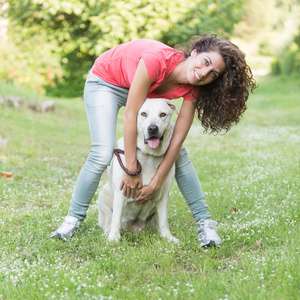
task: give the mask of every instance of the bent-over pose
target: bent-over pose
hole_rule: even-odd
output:
[[[146,98],[157,98],[176,99],[182,97],[183,101],[174,129],[173,136],[168,151],[149,185],[143,187],[141,175],[133,176],[124,173],[121,188],[127,197],[133,196],[138,206],[152,199],[174,163],[176,168],[175,177],[180,190],[190,208],[198,230],[198,240],[202,246],[220,246],[221,240],[216,231],[217,222],[211,220],[197,174],[183,145],[196,113],[205,131],[216,133],[223,131],[227,132],[233,124],[237,124],[246,108],[246,104],[249,94],[256,86],[250,69],[245,60],[245,55],[237,46],[226,40],[218,38],[214,35],[205,35],[194,39],[186,49],[176,50],[158,41],[143,39],[134,40],[107,51],[97,58],[87,77],[84,92],[84,100],[91,136],[91,150],[86,162],[79,174],[71,201],[71,206],[63,224],[50,236],[64,239],[72,237],[84,219],[92,198],[99,184],[101,176],[111,161],[115,144],[117,115],[121,106],[125,106],[123,130],[126,168],[134,173],[137,169],[136,147],[137,135],[137,114]]]

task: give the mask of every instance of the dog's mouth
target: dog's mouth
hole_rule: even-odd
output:
[[[148,144],[149,147],[154,149],[158,147],[159,146],[161,141],[163,140],[163,135],[161,138],[153,137],[152,137],[148,139],[144,139],[144,143],[147,144]]]

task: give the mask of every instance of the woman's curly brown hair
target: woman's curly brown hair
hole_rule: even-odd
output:
[[[204,52],[210,52],[215,51],[221,54],[226,66],[225,72],[211,83],[199,87],[200,91],[198,98],[194,101],[198,118],[201,122],[206,132],[212,133],[227,132],[233,125],[238,123],[240,119],[247,107],[246,103],[249,96],[249,89],[251,92],[257,87],[250,68],[245,61],[245,54],[235,45],[227,40],[218,38],[214,33],[213,35],[193,36],[184,50],[181,46],[180,50],[184,53],[186,58],[188,58],[192,50],[196,49],[197,53]]]

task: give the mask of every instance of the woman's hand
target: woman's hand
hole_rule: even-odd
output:
[[[142,175],[140,174],[136,176],[131,176],[125,173],[124,174],[121,182],[120,189],[121,190],[123,190],[123,195],[127,197],[128,198],[132,197],[134,199],[136,195],[137,190],[142,188]]]
[[[144,204],[146,204],[148,201],[153,199],[154,198],[159,187],[158,185],[153,182],[152,182],[148,185],[144,186],[140,189],[137,191],[137,195],[135,199],[133,200],[135,201],[137,205]]]
[[[135,171],[137,166],[136,148],[137,140],[137,117],[139,110],[143,104],[147,96],[148,91],[150,87],[151,83],[147,70],[146,66],[142,58],[141,58],[132,81],[129,91],[123,119],[123,132],[124,140],[125,162],[126,168],[131,171]],[[123,190],[123,195],[129,198],[135,198],[137,189],[142,188],[142,175],[135,176],[131,176],[127,174],[124,174],[121,182],[120,189]]]

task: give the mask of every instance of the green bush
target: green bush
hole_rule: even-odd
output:
[[[282,57],[282,71],[283,75],[290,75],[294,72],[295,56],[295,51],[297,51],[297,46],[294,44],[292,44],[284,53]],[[296,49],[292,49],[295,48],[295,47],[292,46],[296,46]]]
[[[288,48],[284,50],[282,55],[274,60],[271,66],[272,72],[272,74],[277,75],[284,75],[289,76],[295,74],[300,74],[300,45],[295,42],[293,42]]]
[[[1,59],[0,70],[0,77],[10,81],[17,86],[20,85],[32,90],[36,91],[41,94],[45,93],[44,85],[55,86],[55,78],[62,78],[62,69],[60,63],[60,55],[56,51],[57,47],[58,47],[55,41],[49,42],[46,33],[35,34],[28,29],[23,28],[22,31],[18,30],[13,30],[10,32],[14,38],[14,42],[9,41],[0,48],[0,55]],[[32,36],[28,39],[23,36],[24,32],[32,34]]]
[[[30,79],[26,82],[33,87],[57,95],[77,96],[81,94],[85,76],[92,65],[95,58],[105,51],[119,44],[138,38],[148,38],[160,40],[171,45],[180,42],[185,42],[192,35],[197,35],[207,32],[214,32],[222,36],[228,37],[232,31],[234,24],[238,22],[242,14],[242,5],[245,0],[218,0],[213,3],[209,0],[136,0],[68,0],[64,1],[56,0],[42,0],[28,1],[10,0],[8,14],[10,25],[9,36],[14,42],[18,50],[12,52],[13,59],[18,62],[21,58],[17,55],[19,50],[23,49],[24,42],[31,46],[24,49],[23,64],[27,67],[26,73]],[[14,80],[18,81],[20,76],[15,73]],[[1,76],[9,66],[2,68]],[[52,75],[48,75],[47,67],[51,69]],[[15,35],[20,33],[20,39]],[[34,60],[33,64],[28,61]]]
[[[271,63],[271,74],[276,75],[280,75],[281,73],[281,67],[279,59],[276,58],[275,57]]]

